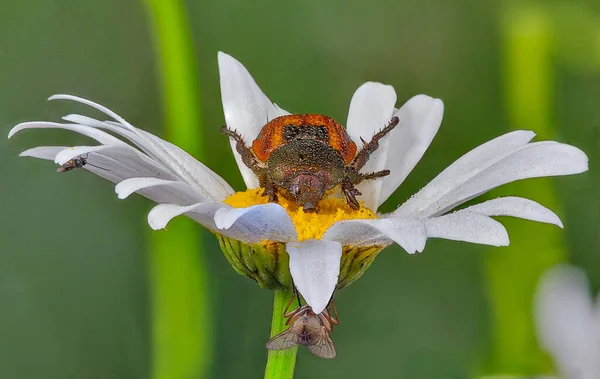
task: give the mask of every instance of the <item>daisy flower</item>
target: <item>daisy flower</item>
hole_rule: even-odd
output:
[[[564,379],[595,379],[600,377],[600,303],[590,295],[589,284],[584,271],[578,268],[562,264],[549,269],[542,277],[537,292],[534,312],[536,320],[538,339],[541,345],[553,358],[557,368]]]
[[[199,222],[215,234],[226,257],[236,271],[257,281],[260,286],[275,289],[291,287],[293,283],[317,315],[325,309],[335,290],[343,288],[360,277],[382,249],[395,242],[410,254],[423,251],[427,238],[441,238],[497,246],[509,245],[506,229],[490,216],[510,216],[563,226],[554,213],[534,201],[517,197],[498,198],[455,211],[456,207],[502,184],[528,178],[576,174],[587,170],[587,156],[575,147],[551,141],[531,142],[535,135],[532,131],[515,131],[498,137],[470,151],[448,167],[421,190],[390,214],[378,214],[377,209],[404,181],[423,155],[440,127],[444,109],[442,101],[425,95],[416,95],[397,110],[394,87],[370,81],[359,87],[352,98],[346,125],[347,133],[359,149],[396,116],[399,124],[386,135],[361,171],[366,173],[390,170],[389,176],[360,183],[356,188],[361,192],[358,209],[348,206],[337,190],[329,193],[318,203],[319,212],[306,212],[294,202],[281,195],[276,203],[263,196],[255,173],[245,165],[232,140],[233,153],[248,190],[237,192],[213,171],[176,146],[133,126],[111,110],[88,100],[68,95],[54,95],[51,100],[71,100],[88,105],[104,113],[111,120],[103,121],[80,115],[64,116],[64,123],[28,122],[17,125],[9,132],[9,137],[24,129],[41,128],[67,129],[88,136],[99,143],[93,146],[43,146],[24,151],[21,155],[51,160],[60,165],[73,164],[73,159],[79,159],[82,167],[115,183],[118,196],[123,199],[136,192],[158,203],[147,216],[152,229],[163,229],[173,217],[185,215]],[[289,113],[268,99],[242,64],[227,54],[219,53],[218,58],[223,108],[227,127],[237,132],[248,145],[253,141],[267,122]]]

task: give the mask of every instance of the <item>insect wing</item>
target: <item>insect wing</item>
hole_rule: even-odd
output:
[[[68,161],[61,166],[57,168],[57,172],[65,172],[70,171],[75,168],[75,166],[73,160],[69,160],[71,161]]]
[[[336,349],[333,341],[325,329],[323,329],[323,333],[320,334],[312,343],[307,345],[308,349],[314,354],[322,358],[330,359],[336,357]]]
[[[266,344],[266,348],[270,350],[285,350],[290,348],[298,344],[300,340],[299,335],[293,326],[278,334],[270,339]]]

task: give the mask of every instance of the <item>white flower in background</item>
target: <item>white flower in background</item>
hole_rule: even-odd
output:
[[[279,254],[281,246],[289,255],[289,270],[297,288],[316,314],[325,308],[334,291],[360,277],[381,249],[395,241],[410,254],[423,251],[428,236],[498,246],[509,245],[508,234],[504,227],[489,216],[511,216],[563,226],[555,214],[534,201],[516,197],[497,198],[450,213],[457,206],[503,184],[527,178],[576,174],[587,170],[587,156],[574,146],[548,141],[531,143],[535,133],[528,131],[515,131],[501,136],[474,149],[456,161],[391,214],[375,214],[378,208],[406,178],[425,152],[438,130],[443,116],[443,102],[421,94],[411,98],[399,109],[395,109],[396,95],[392,86],[369,82],[359,87],[351,100],[346,130],[359,148],[396,115],[401,122],[380,141],[379,149],[373,154],[362,171],[369,172],[390,169],[392,174],[383,178],[362,183],[357,187],[363,194],[357,198],[363,203],[359,210],[352,210],[342,199],[332,196],[319,203],[320,213],[306,213],[280,196],[279,204],[266,202],[253,172],[244,165],[239,154],[232,149],[248,190],[237,193],[219,176],[179,148],[131,125],[110,110],[88,100],[66,95],[58,95],[50,98],[72,100],[89,105],[105,113],[114,121],[101,121],[78,115],[64,116],[66,123],[34,122],[19,124],[11,130],[9,137],[21,130],[32,128],[61,128],[81,133],[98,141],[100,146],[40,147],[25,151],[20,155],[52,160],[61,165],[74,158],[85,156],[89,164],[83,167],[117,184],[116,191],[121,199],[136,191],[158,203],[147,217],[152,229],[163,229],[172,218],[185,214],[216,233],[226,256],[238,272],[251,277],[265,287],[288,286],[286,256]],[[253,141],[266,123],[279,116],[289,114],[268,99],[242,64],[227,54],[218,53],[222,98],[227,126],[241,134],[246,143]],[[131,143],[123,142],[106,132],[119,135]]]
[[[565,265],[558,265],[548,270],[542,277],[536,295],[535,314],[538,338],[541,345],[553,358],[558,370],[564,379],[600,379],[600,302],[598,296],[595,300],[590,294],[588,282],[585,273],[581,269]]]

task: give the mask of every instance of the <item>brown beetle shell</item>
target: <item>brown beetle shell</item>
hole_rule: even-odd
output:
[[[252,144],[252,150],[258,159],[264,162],[267,161],[271,153],[279,147],[292,141],[298,137],[315,139],[327,144],[340,153],[344,160],[345,164],[349,164],[355,156],[357,149],[356,145],[351,139],[344,128],[332,118],[317,114],[297,114],[277,117],[266,124]]]

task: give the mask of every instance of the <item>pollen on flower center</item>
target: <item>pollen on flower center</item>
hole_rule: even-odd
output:
[[[294,202],[287,199],[283,196],[279,196],[278,203],[285,209],[292,220],[296,228],[299,240],[314,239],[320,239],[325,232],[331,225],[340,220],[363,219],[373,219],[378,217],[372,211],[361,204],[360,209],[354,210],[348,206],[345,200],[340,198],[330,197],[326,195],[318,204],[318,212],[304,212],[303,209]],[[268,203],[268,196],[262,196],[263,189],[257,188],[235,193],[224,200],[225,203],[233,207],[239,208]]]

